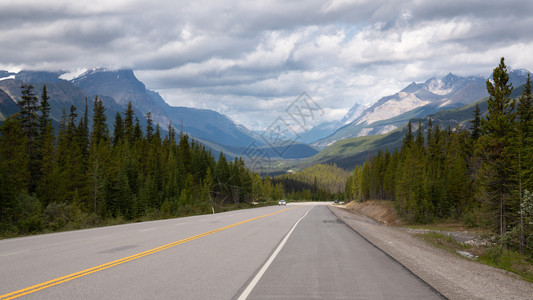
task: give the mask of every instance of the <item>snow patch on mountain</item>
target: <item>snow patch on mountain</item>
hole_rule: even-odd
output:
[[[15,75],[11,75],[6,77],[0,78],[0,81],[5,80],[11,79],[15,79]]]
[[[367,113],[362,116],[357,120],[357,124],[360,124],[366,121],[368,125],[378,121],[390,119],[394,117],[402,114],[409,111],[427,104],[432,103],[429,101],[425,101],[417,98],[415,94],[404,92],[400,92],[395,95],[395,97],[384,103],[380,105],[373,108],[373,111],[366,111]]]
[[[358,104],[356,103],[346,114],[341,121],[342,126],[349,124],[353,122],[362,115],[362,114],[367,108],[367,106]]]
[[[453,86],[447,87],[445,83],[441,80],[439,80],[432,78],[427,84],[427,85],[426,89],[430,92],[437,95],[441,95],[443,96],[449,94],[454,91],[453,90]]]
[[[83,69],[78,69],[78,70],[66,73],[63,74],[58,77],[61,78],[61,79],[69,81],[74,79],[75,78],[80,77],[80,76],[88,71],[86,68],[81,68]]]

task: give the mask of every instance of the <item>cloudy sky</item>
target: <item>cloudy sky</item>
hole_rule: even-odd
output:
[[[50,0],[1,0],[0,5],[0,69],[13,71],[25,69],[80,71],[87,68],[104,67],[111,69],[133,68],[137,76],[148,88],[158,91],[170,105],[214,109],[255,130],[266,128],[305,90],[325,112],[317,122],[341,118],[354,103],[371,104],[383,96],[393,94],[411,82],[421,82],[431,77],[441,78],[450,72],[459,75],[488,75],[504,55],[509,66],[533,70],[533,6],[530,1],[454,0],[442,1],[424,0],[402,1],[359,0],[312,0],[196,1]]]

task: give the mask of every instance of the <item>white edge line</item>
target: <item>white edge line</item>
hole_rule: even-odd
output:
[[[278,254],[281,250],[292,233],[300,221],[306,217],[308,213],[314,206],[313,206],[299,219],[297,221],[286,235],[282,241],[263,266],[245,289],[238,298],[237,300],[245,300],[249,295],[264,274]]]
[[[0,254],[0,257],[2,257],[14,255],[26,253],[29,251],[19,251],[17,252],[8,253],[4,254]]]

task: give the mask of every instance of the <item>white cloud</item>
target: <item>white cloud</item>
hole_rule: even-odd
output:
[[[343,0],[273,1],[141,1],[54,1],[20,0],[0,2],[0,63],[0,69],[26,69],[69,70],[74,73],[84,68],[103,67],[114,68],[131,67],[148,88],[158,90],[170,104],[215,109],[252,128],[264,128],[282,112],[285,106],[306,90],[326,112],[324,119],[337,119],[356,102],[370,104],[383,96],[395,93],[414,80],[420,82],[434,76],[439,77],[451,72],[461,75],[481,74],[487,76],[503,55],[510,66],[533,70],[533,57],[529,55],[533,42],[533,8],[528,1],[430,1]]]

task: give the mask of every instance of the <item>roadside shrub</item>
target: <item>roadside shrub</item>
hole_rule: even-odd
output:
[[[42,231],[43,227],[43,222],[41,214],[41,206],[40,202],[35,195],[30,195],[26,193],[22,193],[17,197],[16,218],[16,225],[20,234],[27,234]]]
[[[47,226],[50,230],[55,231],[59,230],[65,227],[67,223],[69,223],[72,219],[72,207],[66,203],[60,202],[52,202],[45,208],[44,213],[44,218]]]

